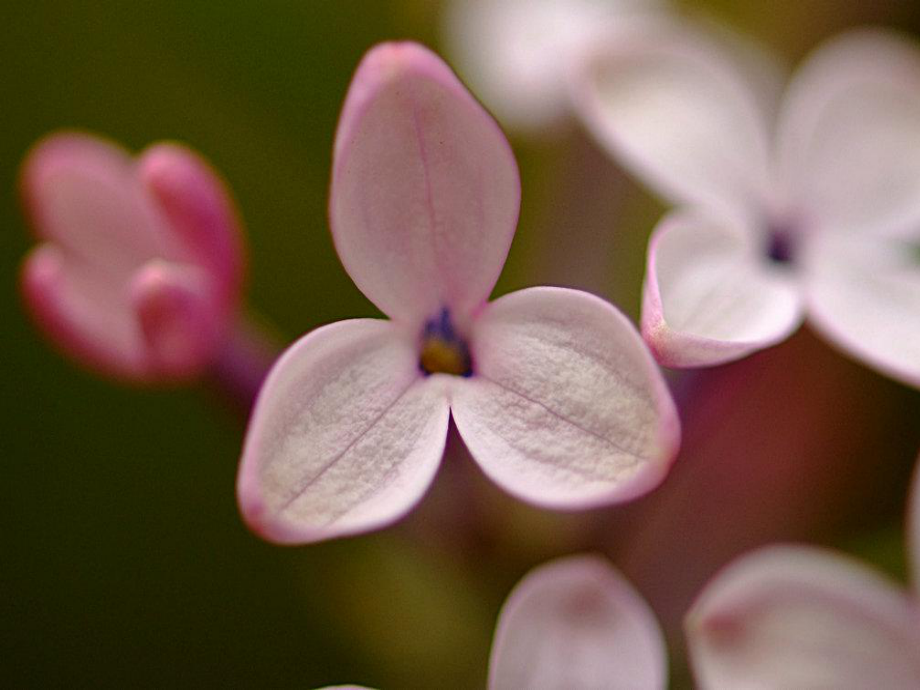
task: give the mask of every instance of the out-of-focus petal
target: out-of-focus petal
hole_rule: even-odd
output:
[[[489,690],[550,690],[560,688],[642,688],[648,690],[666,687],[667,661],[661,631],[649,607],[628,582],[604,560],[591,556],[577,556],[557,560],[533,570],[512,591],[499,616],[490,663]]]
[[[807,61],[791,83],[780,122],[779,135],[780,183],[786,186],[785,194],[817,222],[831,230],[880,231],[914,229],[920,222],[920,102],[920,51],[915,43],[899,35],[878,30],[856,30],[832,41]]]
[[[253,529],[270,540],[287,543],[304,543],[371,530],[396,521],[418,501],[434,476],[444,448],[449,415],[444,376],[421,377],[414,340],[391,322],[366,319],[335,323],[312,332],[293,345],[273,367],[258,398],[246,437],[238,481],[238,495],[243,516]]]
[[[153,256],[173,260],[185,259],[187,254],[170,235],[149,201],[134,170],[134,161],[125,150],[101,138],[75,133],[51,135],[35,146],[23,164],[21,183],[24,199],[36,233],[43,239],[57,243],[71,255],[91,266],[102,275],[121,280]]]
[[[447,307],[455,313],[469,313],[488,297],[501,270],[516,227],[520,198],[520,185],[514,153],[495,122],[469,94],[446,65],[430,51],[413,43],[385,43],[371,50],[362,61],[349,88],[336,135],[330,208],[333,236],[341,260],[358,287],[390,317],[417,323]]]
[[[663,23],[653,29],[633,32],[602,43],[584,57],[574,89],[576,109],[598,141],[653,189],[673,203],[690,203],[739,213],[771,203],[769,135],[770,129],[764,105],[766,98],[756,90],[764,82],[748,80],[746,70],[734,64],[735,41],[730,44],[693,29]],[[742,62],[745,67],[751,63],[747,51]]]
[[[448,52],[457,62],[458,70],[504,125],[523,130],[537,130],[551,126],[564,117],[568,110],[566,82],[573,60],[581,49],[610,26],[621,28],[624,23],[661,8],[664,3],[651,0],[449,0],[443,16],[443,33]]]
[[[196,153],[184,146],[172,142],[152,145],[139,157],[139,176],[178,238],[188,249],[192,259],[207,270],[216,288],[221,290],[225,299],[231,300],[237,297],[245,269],[245,261],[239,217],[228,187],[213,168]]]
[[[529,502],[559,509],[576,509],[630,499],[655,487],[666,473],[679,445],[679,424],[671,397],[653,360],[632,324],[607,302],[581,291],[545,287],[522,290],[505,296],[490,304],[475,322],[471,339],[474,377],[458,381],[452,395],[452,413],[463,440],[486,474],[509,492]]]
[[[68,255],[56,244],[45,243],[36,247],[24,261],[21,276],[22,293],[27,307],[34,320],[62,352],[95,371],[118,378],[140,380],[148,374],[145,357],[145,349],[126,291],[113,288],[107,276],[86,263]]]
[[[827,232],[813,242],[806,255],[809,318],[829,340],[882,373],[916,387],[920,387],[920,263],[918,259],[919,235],[915,244],[901,238]]]
[[[737,359],[781,341],[793,332],[801,322],[802,310],[798,287],[784,269],[771,269],[761,255],[754,233],[746,231],[741,223],[702,214],[679,212],[666,217],[655,231],[650,242],[643,296],[642,333],[661,364],[673,367],[711,366]]]
[[[686,626],[695,675],[702,688],[826,688],[861,690],[868,688],[912,689],[920,685],[920,616],[914,602],[879,575],[846,558],[806,547],[770,547],[740,559],[715,578],[705,589],[688,614]]]
[[[211,286],[205,273],[199,269],[184,265],[177,265],[154,259],[139,270],[131,282],[129,293],[146,348],[145,357],[151,374],[167,378],[183,378],[199,373],[210,364],[220,331],[220,318],[214,311]]]

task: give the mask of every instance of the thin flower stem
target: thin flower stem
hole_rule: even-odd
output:
[[[217,357],[213,367],[207,379],[207,384],[247,418],[268,371],[283,349],[284,345],[282,338],[260,318],[251,312],[242,314],[235,327],[228,337],[224,347]]]

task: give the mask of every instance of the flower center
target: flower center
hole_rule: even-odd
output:
[[[764,250],[766,256],[771,263],[782,266],[787,266],[794,263],[797,246],[797,230],[790,222],[779,222],[769,224]]]
[[[471,357],[467,343],[456,333],[448,308],[443,308],[439,314],[426,322],[422,333],[419,363],[420,368],[426,375],[441,373],[469,377],[473,374]]]

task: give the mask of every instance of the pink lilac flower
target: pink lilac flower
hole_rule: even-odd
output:
[[[61,351],[92,370],[120,379],[138,382],[173,381],[197,376],[211,366],[237,316],[244,270],[240,228],[234,205],[221,179],[198,155],[178,144],[162,143],[150,147],[136,159],[118,145],[89,134],[59,133],[42,140],[26,157],[21,180],[24,201],[40,244],[27,256],[22,269],[22,293],[34,320]]]
[[[517,129],[535,131],[550,127],[565,118],[569,111],[566,84],[570,70],[583,48],[615,25],[619,27],[644,19],[665,5],[661,0],[451,0],[445,6],[442,31],[448,53],[456,60],[461,76],[470,81],[475,90],[504,125]]]
[[[686,628],[695,674],[702,688],[827,688],[861,690],[865,688],[908,689],[920,688],[920,594],[915,590],[920,582],[920,466],[914,480],[908,528],[914,591],[907,592],[881,575],[844,556],[805,546],[772,546],[750,554],[731,564],[705,588],[687,616]]]
[[[316,329],[293,345],[275,365],[258,399],[244,446],[238,484],[243,517],[259,534],[278,542],[303,543],[367,531],[392,523],[412,508],[429,486],[440,462],[451,417],[479,467],[508,492],[534,504],[559,509],[585,508],[629,499],[653,488],[665,474],[678,446],[679,428],[673,404],[654,361],[629,321],[604,300],[576,290],[547,287],[525,289],[487,303],[510,246],[519,213],[520,185],[514,156],[500,129],[437,56],[417,44],[398,43],[376,46],[361,62],[346,98],[335,141],[329,218],[338,255],[359,289],[392,320],[352,319]]]
[[[489,667],[488,690],[591,690],[605,688],[638,688],[652,690],[667,687],[667,657],[662,634],[653,613],[639,594],[606,560],[593,556],[569,556],[540,566],[526,575],[510,594],[501,611],[495,633]],[[338,686],[343,689],[361,690],[359,686]]]
[[[799,326],[804,314],[835,345],[885,374],[912,385],[920,385],[920,150],[920,55],[913,41],[879,30],[855,31],[836,38],[816,51],[795,74],[781,98],[781,73],[769,59],[737,40],[724,47],[687,28],[661,27],[656,31],[615,40],[585,60],[578,89],[579,110],[599,141],[668,202],[681,207],[664,218],[653,234],[649,250],[642,319],[642,333],[663,365],[681,367],[706,366],[733,360],[783,340]]]

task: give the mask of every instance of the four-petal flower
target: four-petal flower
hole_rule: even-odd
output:
[[[665,475],[678,445],[679,427],[672,400],[648,350],[629,321],[604,300],[576,290],[546,287],[524,289],[487,304],[515,232],[521,188],[512,150],[496,124],[437,56],[415,43],[391,43],[373,48],[360,64],[345,101],[335,141],[330,207],[332,234],[341,260],[358,287],[392,320],[359,319],[335,323],[308,334],[286,352],[270,374],[256,404],[244,448],[237,485],[244,519],[260,534],[275,541],[304,543],[370,530],[392,522],[408,511],[428,487],[440,462],[451,415],[470,452],[486,474],[511,493],[534,504],[561,509],[583,508],[629,499],[653,488]]]
[[[913,385],[920,385],[920,145],[920,54],[910,41],[875,29],[842,35],[817,51],[795,75],[780,102],[778,72],[766,57],[734,40],[728,53],[688,28],[660,27],[655,31],[621,39],[596,51],[583,66],[577,98],[581,114],[599,140],[668,201],[684,206],[661,221],[650,242],[642,318],[642,332],[662,364],[679,367],[704,366],[733,360],[780,341],[797,328],[804,312],[829,340],[883,373]]]

